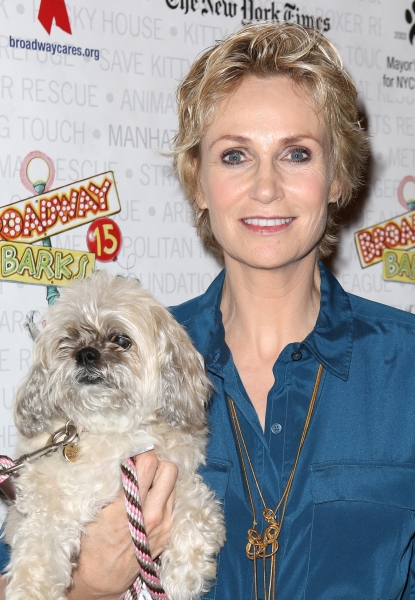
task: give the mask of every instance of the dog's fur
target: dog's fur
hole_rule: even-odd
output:
[[[175,462],[179,469],[172,525],[168,545],[162,555],[161,580],[171,600],[187,600],[199,598],[210,586],[217,570],[215,557],[224,541],[224,525],[220,505],[196,472],[204,457],[207,435],[205,406],[209,393],[209,383],[204,371],[202,359],[192,345],[186,333],[160,304],[134,280],[114,277],[98,272],[92,278],[74,285],[45,314],[46,324],[35,340],[33,365],[18,391],[15,408],[15,421],[20,434],[18,452],[30,452],[46,444],[50,434],[70,419],[74,422],[80,435],[80,456],[74,463],[67,462],[60,451],[27,466],[22,470],[17,482],[18,494],[15,506],[10,509],[6,525],[6,538],[12,549],[8,573],[7,600],[63,600],[71,583],[71,573],[79,555],[81,533],[89,522],[96,521],[100,508],[117,499],[121,489],[120,463],[153,444],[158,459]],[[95,351],[85,356],[85,347]]]

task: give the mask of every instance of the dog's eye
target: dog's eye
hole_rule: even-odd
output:
[[[70,340],[69,336],[64,338],[60,339],[58,343],[58,347],[60,348],[65,347]]]
[[[111,336],[109,341],[112,343],[116,344],[125,350],[129,349],[131,347],[132,343],[131,339],[127,336],[122,334],[116,334],[112,336]]]

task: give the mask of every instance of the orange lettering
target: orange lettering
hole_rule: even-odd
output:
[[[21,234],[23,226],[23,218],[21,214],[15,207],[11,207],[4,210],[0,216],[0,239],[3,239],[9,241],[19,237]]]
[[[46,231],[44,226],[42,225],[41,220],[39,216],[29,202],[25,207],[25,211],[23,219],[23,231],[22,233],[23,237],[30,237],[35,229],[38,234],[42,234]]]

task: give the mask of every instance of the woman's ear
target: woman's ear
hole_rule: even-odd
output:
[[[197,188],[195,196],[195,200],[197,205],[200,210],[204,210],[208,208],[204,193],[201,185],[200,180],[197,185]]]
[[[340,184],[337,179],[334,179],[330,186],[328,196],[328,203],[331,204],[337,203],[341,196],[341,188]]]

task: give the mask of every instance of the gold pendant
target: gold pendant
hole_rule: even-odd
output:
[[[248,542],[246,546],[246,556],[253,561],[254,573],[254,583],[255,599],[258,600],[258,585],[257,560],[262,558],[263,584],[263,600],[276,600],[276,585],[277,553],[279,546],[278,538],[283,522],[286,508],[297,466],[310,423],[324,367],[320,363],[318,370],[302,434],[293,466],[284,491],[274,511],[266,507],[262,492],[251,461],[241,428],[233,400],[228,395],[228,400],[241,467],[243,471],[252,511],[253,525],[248,531]],[[263,517],[267,525],[263,535],[255,528],[257,524],[256,511],[246,463],[245,456],[246,456],[254,481],[264,507]],[[281,508],[281,518],[279,523],[276,517]]]
[[[76,462],[77,459],[79,455],[80,449],[79,445],[76,445],[72,443],[70,443],[63,447],[63,455],[66,460],[70,462]]]
[[[268,508],[263,509],[263,517],[269,525],[264,532],[264,536],[262,537],[259,531],[253,528],[248,530],[248,543],[246,547],[246,553],[248,558],[252,560],[260,558],[268,558],[276,554],[279,548],[278,537],[280,530],[280,524],[277,522],[275,512]]]

